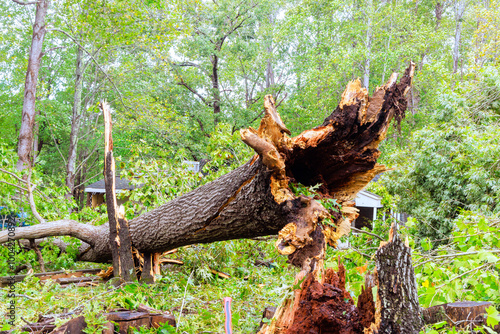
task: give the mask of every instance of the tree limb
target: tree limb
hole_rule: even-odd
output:
[[[28,227],[19,227],[15,229],[15,234],[13,237],[8,237],[8,231],[6,230],[0,232],[0,244],[7,242],[9,238],[14,240],[27,239],[34,239],[52,236],[72,236],[85,242],[92,246],[96,238],[98,231],[97,227],[80,223],[74,220],[64,219],[43,224],[39,224]]]
[[[382,237],[373,233],[359,229],[355,227],[351,226],[351,230],[355,231],[355,232],[369,235],[379,239],[382,241],[385,241]]]
[[[32,170],[33,169],[29,168],[29,172],[26,184],[27,185],[28,199],[30,207],[31,210],[35,218],[42,224],[46,223],[45,219],[41,217],[37,210],[33,195],[33,191],[36,187],[36,185],[35,184],[32,188],[31,183],[31,178]]]
[[[40,1],[28,1],[26,2],[18,0],[10,0],[20,5],[31,5],[36,4]]]

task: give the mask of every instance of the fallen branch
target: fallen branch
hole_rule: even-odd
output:
[[[385,241],[382,237],[376,234],[363,230],[357,228],[353,226],[351,226],[351,230],[357,233],[360,233],[369,235],[374,237],[382,241]]]

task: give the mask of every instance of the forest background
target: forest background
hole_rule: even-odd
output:
[[[104,206],[94,211],[86,205],[84,186],[103,178],[103,120],[97,102],[104,98],[113,106],[114,146],[120,173],[145,186],[133,192],[125,211],[128,217],[152,208],[213,179],[245,162],[253,154],[239,139],[238,129],[257,125],[263,114],[263,96],[271,93],[277,102],[279,114],[294,136],[317,125],[334,109],[348,81],[359,77],[371,93],[394,72],[402,72],[411,60],[417,64],[413,88],[409,92],[407,116],[400,129],[393,128],[381,146],[381,162],[394,169],[368,188],[383,197],[384,208],[379,215],[406,211],[411,217],[401,231],[410,238],[422,307],[460,300],[489,300],[500,306],[499,254],[500,142],[500,4],[497,0],[291,1],[266,0],[256,1],[82,1],[50,1],[46,15],[46,31],[36,93],[32,183],[36,184],[35,200],[39,213],[48,220],[70,218],[96,225],[108,221]],[[234,326],[244,333],[253,330],[265,305],[276,305],[292,283],[293,271],[272,248],[272,241],[246,240],[194,246],[176,254],[186,262],[181,268],[169,269],[152,290],[139,285],[112,291],[105,299],[102,288],[64,297],[57,303],[49,301],[55,292],[33,279],[20,284],[25,294],[44,292],[37,300],[19,300],[25,319],[35,319],[37,315],[79,307],[83,300],[90,299],[84,311],[94,315],[94,330],[100,329],[99,311],[112,306],[132,307],[146,299],[154,308],[177,308],[181,330],[191,333],[207,328],[222,330],[220,303],[212,296],[236,295]],[[27,221],[36,225],[27,200],[19,197],[15,168],[26,72],[36,7],[6,0],[0,4],[0,206],[29,213]],[[349,237],[352,249],[340,252],[329,248],[331,264],[338,253],[346,260],[351,290],[359,291],[363,271],[374,266],[370,259],[380,240],[365,234]],[[55,246],[49,243],[42,249],[49,269],[85,267],[92,264],[76,263],[70,250],[59,256]],[[184,170],[181,162],[188,160],[202,162],[206,177]],[[373,232],[385,238],[393,218],[376,220]],[[36,271],[39,265],[33,251],[18,254],[18,262],[29,263]],[[235,279],[220,281],[213,277],[212,270],[228,272]],[[267,267],[253,265],[256,258],[269,261]],[[2,246],[1,269],[8,259]],[[498,316],[498,310],[490,308],[491,320]],[[22,308],[23,303],[35,305],[34,309]],[[181,305],[194,312],[182,314]]]

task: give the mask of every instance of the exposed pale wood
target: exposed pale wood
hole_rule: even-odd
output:
[[[128,222],[124,216],[124,211],[123,207],[118,208],[116,198],[115,179],[115,161],[113,155],[112,122],[110,106],[105,102],[101,102],[100,107],[103,112],[104,118],[105,132],[104,136],[105,140],[104,150],[105,156],[104,176],[106,193],[106,200],[109,224],[109,238],[113,262],[113,272],[115,277],[119,277],[128,282],[137,280],[132,251],[132,243],[129,230]]]

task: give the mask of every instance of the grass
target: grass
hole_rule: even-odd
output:
[[[102,314],[109,310],[119,308],[135,309],[138,304],[144,304],[159,310],[169,310],[174,314],[178,324],[177,333],[223,333],[224,316],[222,301],[224,297],[232,297],[233,328],[235,333],[251,333],[256,331],[264,308],[268,306],[278,306],[291,287],[297,270],[284,263],[286,259],[274,250],[274,241],[237,240],[204,245],[199,245],[181,249],[171,257],[184,260],[185,265],[181,266],[170,265],[162,267],[162,275],[154,285],[134,284],[116,287],[104,283],[94,287],[77,287],[73,285],[64,288],[52,281],[42,281],[32,276],[16,284],[16,309],[17,321],[14,333],[27,322],[36,322],[39,315],[79,312],[84,315],[89,325],[88,333],[100,333],[105,320]],[[0,313],[5,313],[8,304],[7,289],[1,289],[0,294]],[[211,269],[224,272],[232,276],[228,279],[224,279],[212,274]],[[103,264],[76,263],[76,267],[103,267]],[[255,266],[256,259],[265,261],[269,266]],[[153,333],[156,331],[140,329],[140,333]],[[55,324],[61,324],[68,320],[59,319]],[[1,330],[11,329],[5,325]]]

